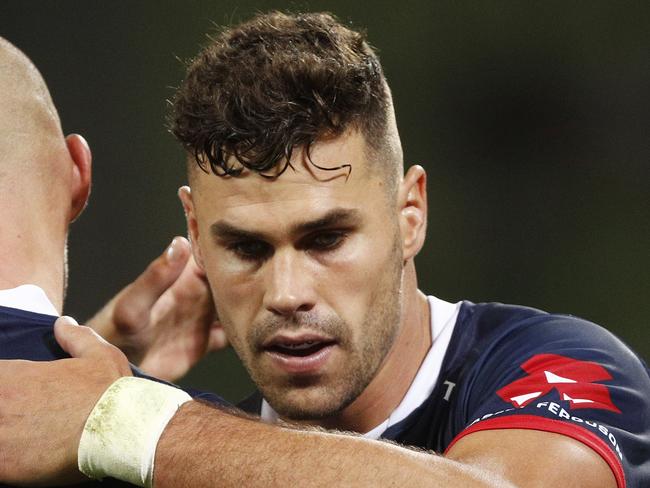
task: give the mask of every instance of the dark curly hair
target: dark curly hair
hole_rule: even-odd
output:
[[[377,56],[362,34],[344,26],[328,13],[289,14],[274,12],[258,15],[243,24],[221,31],[189,65],[186,78],[175,94],[169,119],[171,131],[204,171],[222,175],[238,176],[244,167],[268,177],[276,177],[287,168],[294,148],[305,147],[309,158],[309,149],[318,138],[339,135],[351,126],[360,130],[370,148],[379,149],[383,144],[390,104],[390,94]],[[239,164],[234,163],[230,156],[235,157]]]

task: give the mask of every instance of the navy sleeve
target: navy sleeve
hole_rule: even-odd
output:
[[[57,317],[0,306],[0,359],[25,359],[37,361],[50,361],[70,357],[67,353],[61,349],[54,338],[53,325]],[[231,405],[215,393],[203,392],[189,388],[181,388],[195,399],[204,401],[222,407],[231,407]],[[131,365],[132,373],[137,376],[178,388],[179,386],[148,375],[135,366]]]
[[[570,436],[595,450],[610,466],[620,488],[640,488],[650,486],[650,377],[647,367],[630,349],[611,333],[592,323],[569,316],[537,314],[512,323],[498,330],[482,348],[459,394],[460,404],[455,421],[457,434],[449,447],[460,438],[477,431],[508,428],[541,430]]]
[[[134,375],[135,376],[171,386],[182,390],[189,394],[194,400],[201,400],[215,406],[231,408],[233,406],[228,402],[215,393],[201,391],[192,388],[182,387],[177,385],[148,375],[135,366],[131,364],[131,369]]]

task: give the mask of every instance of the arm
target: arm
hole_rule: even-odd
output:
[[[504,477],[519,487],[542,487],[555,486],[570,487],[615,488],[617,484],[609,465],[593,450],[580,442],[564,435],[527,429],[502,429],[476,432],[461,439],[446,453],[446,457],[474,467],[481,470],[490,470]]]
[[[195,402],[189,402],[182,407],[167,426],[157,446],[155,461],[154,486],[158,488],[185,486],[284,486],[298,484],[302,486],[434,486],[482,487],[548,486],[549,480],[561,480],[560,486],[610,488],[614,486],[607,466],[590,451],[561,436],[542,432],[496,431],[477,432],[461,439],[445,457],[346,434],[269,425]],[[60,319],[55,329],[57,340],[75,359],[41,363],[22,361],[0,361],[0,451],[4,458],[0,466],[0,482],[15,484],[72,482],[83,478],[77,470],[77,448],[85,420],[102,393],[115,379],[131,374],[126,358],[114,347],[100,339],[88,328],[66,325]]]
[[[159,488],[183,486],[212,487],[218,480],[219,486],[281,487],[294,486],[326,487],[339,486],[401,486],[424,487],[429,486],[464,487],[508,487],[513,486],[489,470],[482,470],[429,453],[405,448],[391,443],[369,440],[354,435],[313,430],[303,430],[266,424],[254,419],[236,416],[197,402],[191,402],[182,407],[167,427],[158,445],[155,462],[154,487]]]
[[[425,452],[407,449],[390,443],[373,441],[352,435],[311,430],[299,430],[269,425],[254,420],[231,415],[193,401],[181,408],[169,424],[159,442],[156,456],[154,478],[156,488],[180,486],[208,487],[219,481],[220,486],[258,486],[262,487],[307,486],[319,487],[344,486],[370,486],[521,487],[564,486],[598,488],[614,488],[616,484],[608,465],[593,451],[578,442],[560,435],[541,432],[520,430],[479,432],[465,437],[444,457]]]

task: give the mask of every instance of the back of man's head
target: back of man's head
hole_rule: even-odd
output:
[[[21,51],[4,39],[0,38],[0,164],[2,175],[22,173],[31,173],[34,178],[43,172],[44,156],[65,149],[59,118],[46,85],[37,69]],[[4,183],[1,176],[0,184]]]
[[[210,170],[216,174],[237,176],[244,168],[266,175],[276,176],[285,169],[293,150],[302,147],[308,149],[318,139],[338,136],[350,128],[361,131],[370,150],[383,153],[384,157],[374,158],[393,169],[401,165],[401,150],[394,121],[391,97],[378,57],[361,34],[339,23],[332,15],[324,13],[299,14],[295,15],[273,12],[259,15],[244,23],[222,31],[191,63],[185,80],[174,98],[171,119],[171,131],[204,171]]]
[[[0,287],[6,288],[26,283],[34,283],[44,288],[50,299],[59,309],[62,300],[65,271],[64,257],[68,225],[84,208],[90,188],[90,150],[81,136],[73,135],[64,140],[59,118],[44,80],[34,65],[20,50],[4,39],[0,38],[0,218],[4,229],[0,236]]]

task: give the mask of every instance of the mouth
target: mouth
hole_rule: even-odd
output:
[[[308,341],[296,343],[282,343],[274,344],[266,348],[267,351],[282,355],[297,357],[307,357],[317,353],[323,349],[336,343],[333,341]]]
[[[298,336],[293,336],[282,335],[274,337],[263,346],[262,350],[268,354],[274,365],[288,373],[301,375],[312,374],[316,374],[324,368],[330,356],[337,345],[337,341],[330,338],[319,336],[305,334]]]

